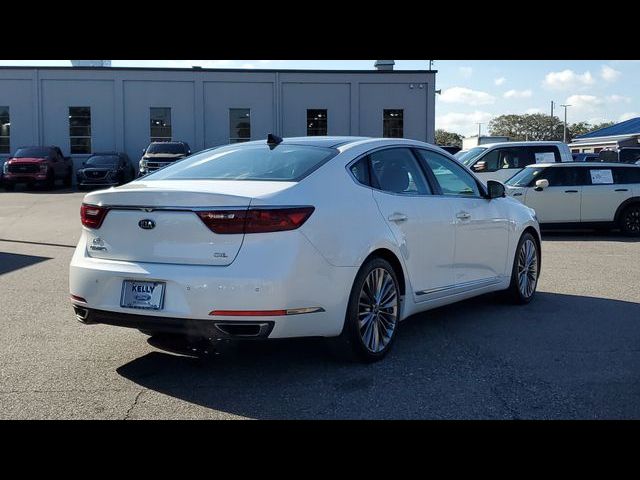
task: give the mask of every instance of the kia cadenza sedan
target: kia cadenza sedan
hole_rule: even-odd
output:
[[[516,303],[527,304],[534,297],[541,266],[539,225],[532,209],[505,195],[503,185],[490,180],[486,186],[447,152],[429,144],[411,140],[350,137],[280,138],[270,134],[268,139],[209,149],[123,186],[86,194],[81,209],[82,235],[70,264],[70,293],[76,316],[82,323],[99,323],[134,328],[150,334],[163,332],[212,339],[267,339],[290,337],[326,337],[338,350],[353,358],[371,362],[382,358],[394,344],[400,322],[413,314],[489,292],[501,291]]]

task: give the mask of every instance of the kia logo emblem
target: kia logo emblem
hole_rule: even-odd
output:
[[[143,219],[138,222],[138,224],[140,228],[149,230],[155,228],[155,223],[153,220],[149,219]]]

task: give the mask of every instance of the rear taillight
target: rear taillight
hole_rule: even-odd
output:
[[[102,224],[105,217],[108,211],[107,208],[91,205],[86,204],[82,204],[81,209],[81,221],[84,226],[90,228],[95,229],[99,229]]]
[[[198,215],[208,228],[215,233],[220,234],[261,233],[294,230],[303,225],[313,212],[315,207],[288,207],[256,208],[245,210],[228,210],[197,212]]]

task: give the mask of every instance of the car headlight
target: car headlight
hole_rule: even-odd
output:
[[[41,174],[42,173],[46,173],[48,169],[48,165],[45,163],[43,163],[39,166]]]
[[[8,174],[9,173],[8,170],[9,164],[10,163],[6,162],[3,165],[3,172],[4,174]]]
[[[146,169],[147,161],[143,159],[139,161],[139,167],[141,170]]]

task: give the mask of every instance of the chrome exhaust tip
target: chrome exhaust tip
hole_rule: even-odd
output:
[[[249,338],[266,337],[271,329],[271,324],[266,322],[248,323],[238,323],[216,322],[215,327],[228,337],[236,338]]]
[[[91,323],[87,321],[88,315],[88,309],[75,305],[73,307],[77,320],[84,324]]]

